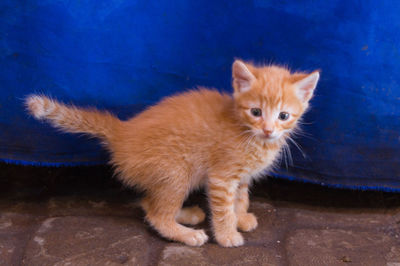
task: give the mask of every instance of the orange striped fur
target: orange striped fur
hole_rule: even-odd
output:
[[[204,231],[184,226],[197,224],[205,220],[205,213],[198,207],[182,208],[182,204],[190,192],[201,187],[206,187],[212,215],[212,225],[216,241],[221,245],[227,247],[239,246],[243,244],[243,236],[237,231],[251,231],[257,227],[257,218],[247,211],[249,206],[248,185],[265,170],[271,168],[290,134],[295,129],[299,119],[307,108],[319,78],[319,73],[291,73],[285,68],[274,66],[257,66],[237,60],[233,63],[233,95],[222,94],[214,90],[202,88],[166,98],[156,105],[126,121],[121,121],[109,113],[68,106],[44,96],[32,95],[26,98],[27,108],[35,118],[47,121],[56,127],[66,132],[90,134],[101,138],[111,154],[113,164],[120,180],[128,186],[135,186],[145,191],[145,197],[142,202],[148,222],[165,238],[185,243],[192,246],[200,246],[209,239]],[[290,115],[286,121],[280,120],[281,112],[286,112]],[[259,114],[251,108],[259,108]]]

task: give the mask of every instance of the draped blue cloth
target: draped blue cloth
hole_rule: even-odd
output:
[[[282,169],[274,175],[340,187],[400,191],[400,4],[393,0],[374,1],[370,0],[293,1],[252,0],[206,1],[90,0],[77,1],[57,0],[2,0],[0,4],[0,139],[0,159],[7,162],[43,165],[74,165],[104,163],[109,156],[97,140],[82,136],[62,133],[28,116],[24,109],[22,98],[29,93],[42,93],[79,106],[94,106],[112,111],[122,119],[133,115],[166,96],[198,85],[218,88],[223,91],[231,91],[231,65],[235,57],[262,63],[276,63],[288,65],[291,69],[309,71],[321,68],[322,75],[310,110],[305,117],[304,131],[310,136],[296,139],[306,154],[306,158],[292,145],[293,163],[282,163]]]

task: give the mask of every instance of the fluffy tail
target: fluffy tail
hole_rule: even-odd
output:
[[[119,119],[107,112],[102,112],[97,110],[81,109],[74,106],[68,106],[44,96],[32,95],[26,98],[25,103],[30,113],[37,119],[47,121],[55,127],[61,129],[62,131],[74,133],[83,133],[90,134],[105,140],[111,140],[115,134],[115,130],[116,130],[121,121]]]

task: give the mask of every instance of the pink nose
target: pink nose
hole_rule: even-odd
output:
[[[268,137],[273,133],[273,130],[269,129],[263,129],[264,134]]]

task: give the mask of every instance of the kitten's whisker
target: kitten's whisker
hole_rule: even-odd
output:
[[[253,132],[251,131],[253,130],[249,129],[247,130],[246,130],[239,134],[238,136],[241,136],[248,133]]]
[[[293,135],[297,137],[304,137],[310,139],[314,141],[318,141],[317,139],[312,136],[312,135],[308,133],[303,131],[302,129],[298,128],[294,129],[291,133],[291,135]]]
[[[302,137],[315,141],[319,142],[319,140],[315,138],[311,135],[301,134],[303,135],[297,134],[293,134],[297,137]]]
[[[242,142],[240,144],[240,148],[242,148],[246,150],[246,144],[248,140],[251,136],[247,135],[246,138],[244,138]]]
[[[288,135],[288,140],[290,140],[297,148],[301,153],[304,158],[307,158],[306,154],[305,154],[301,148],[301,146],[289,136]]]
[[[287,150],[288,146],[285,145],[284,147],[285,153],[285,162],[286,168],[288,171],[288,167],[290,163],[288,149]]]
[[[290,148],[290,147],[287,143],[286,146],[286,150],[287,148],[289,162],[289,166],[293,166],[293,161],[292,154]]]
[[[250,135],[252,136],[248,139],[247,144],[245,149],[247,150],[250,144],[256,135],[254,134],[252,135]]]
[[[283,161],[285,164],[285,168],[288,169],[287,157],[287,153],[285,143],[284,145],[283,143],[282,148],[280,155],[280,162],[281,166]]]
[[[242,148],[243,148],[243,146],[252,136],[252,134],[247,134],[249,135],[245,135],[242,139],[237,147]],[[239,134],[239,137],[243,136],[246,133],[251,133],[251,130],[246,130],[246,132],[241,132],[243,133]],[[247,145],[245,149],[247,150]]]
[[[282,157],[285,163],[285,167],[288,171],[288,166],[286,156],[287,156],[286,152],[286,148],[284,145],[282,150],[283,152],[282,153]]]
[[[305,125],[311,125],[315,123],[316,122],[311,122],[297,121],[298,124]]]

